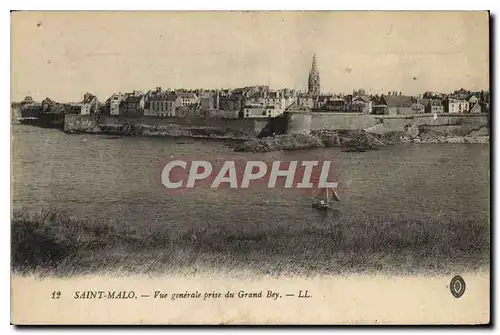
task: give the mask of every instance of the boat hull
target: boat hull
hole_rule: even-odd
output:
[[[319,210],[327,210],[331,208],[329,205],[317,204],[312,204],[312,207]]]

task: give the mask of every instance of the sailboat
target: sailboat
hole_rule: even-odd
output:
[[[339,198],[338,194],[334,188],[325,188],[320,191],[320,193],[315,198],[313,201],[312,206],[313,208],[321,210],[326,210],[330,208],[331,208],[331,203],[332,201],[336,201],[340,202],[340,198]],[[330,193],[332,193],[331,195],[330,197]]]

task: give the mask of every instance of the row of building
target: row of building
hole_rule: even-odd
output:
[[[367,114],[388,115],[408,115],[426,113],[474,113],[489,112],[489,97],[486,101],[480,92],[474,93],[469,93],[467,97],[458,97],[454,94],[450,94],[437,96],[430,96],[426,98],[402,95],[401,92],[390,92],[386,95],[366,95],[363,90],[358,90],[351,95],[343,96],[323,96],[313,97],[309,95],[299,95],[298,102],[298,107],[320,112],[350,112]]]
[[[193,116],[235,118],[264,118],[275,117],[288,110],[310,110],[314,112],[355,113],[385,115],[408,115],[426,113],[489,113],[489,98],[480,92],[469,92],[466,97],[453,94],[433,95],[425,94],[420,97],[406,96],[398,92],[390,92],[386,95],[368,95],[361,89],[347,95],[320,94],[316,96],[309,93],[303,93],[288,89],[272,90],[265,86],[254,86],[231,90],[180,91],[156,89],[145,93],[138,91],[114,94],[102,103],[94,94],[86,93],[80,103],[57,103],[48,98],[37,104],[29,96],[21,103],[24,116],[34,116],[38,113],[56,113],[89,115],[94,114],[133,117],[147,116],[160,117],[178,117]]]
[[[213,90],[164,90],[160,87],[147,92],[135,91],[128,93],[115,93],[101,103],[96,96],[90,93],[85,94],[82,101],[77,103],[57,103],[48,98],[40,103],[34,102],[31,97],[26,97],[21,104],[24,111],[36,111],[44,113],[63,113],[87,115],[98,114],[133,117],[144,116],[167,117],[181,117],[189,115],[208,116],[235,118],[274,117],[283,113],[290,105],[296,101],[296,92],[288,89],[272,90],[267,86],[252,86],[231,90],[227,89]]]
[[[84,115],[97,114],[132,117],[146,116],[159,117],[178,117],[193,116],[235,118],[264,118],[275,117],[288,110],[309,110],[313,112],[329,112],[389,115],[407,115],[425,113],[474,113],[489,112],[490,100],[489,91],[473,92],[461,89],[449,94],[430,92],[426,92],[419,97],[402,95],[402,92],[389,92],[385,95],[369,95],[363,89],[355,90],[350,94],[322,94],[320,88],[320,75],[314,54],[308,80],[308,92],[301,92],[291,89],[272,89],[268,86],[252,86],[234,89],[202,90],[177,90],[157,88],[146,92],[138,91],[112,94],[106,101],[100,102],[96,96],[90,93],[85,94],[80,103],[58,104],[48,98],[37,104],[29,96],[21,103],[25,112],[38,111],[49,113],[76,113]]]
[[[484,112],[488,113],[490,108],[490,95],[489,91],[472,92],[464,89],[457,90],[450,94],[446,94],[438,92],[426,92],[421,96],[417,97],[404,95],[400,92],[391,91],[386,95],[367,95],[364,89],[355,90],[352,94],[346,95],[322,95],[320,87],[320,76],[315,55],[314,54],[308,80],[308,93],[298,93],[296,101],[290,108],[303,109],[320,112],[350,112],[368,114],[395,115],[407,115],[425,113],[479,113]]]

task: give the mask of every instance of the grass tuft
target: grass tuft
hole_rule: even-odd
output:
[[[375,217],[371,220],[363,221],[341,218],[321,226],[254,228],[238,228],[191,229],[173,234],[168,225],[154,229],[108,224],[77,219],[69,215],[52,211],[43,211],[35,214],[24,212],[14,214],[11,225],[12,268],[15,272],[59,275],[64,276],[103,272],[118,272],[152,274],[206,270],[251,271],[256,274],[278,275],[298,275],[337,274],[369,272],[418,274],[425,273],[450,273],[454,271],[475,270],[489,265],[490,246],[489,223],[471,219],[454,220],[448,219],[423,220]]]

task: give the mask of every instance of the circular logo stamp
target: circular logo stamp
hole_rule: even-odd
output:
[[[452,294],[455,298],[460,298],[464,293],[466,288],[466,284],[464,280],[461,276],[458,275],[454,277],[453,278],[450,283],[450,290]]]

